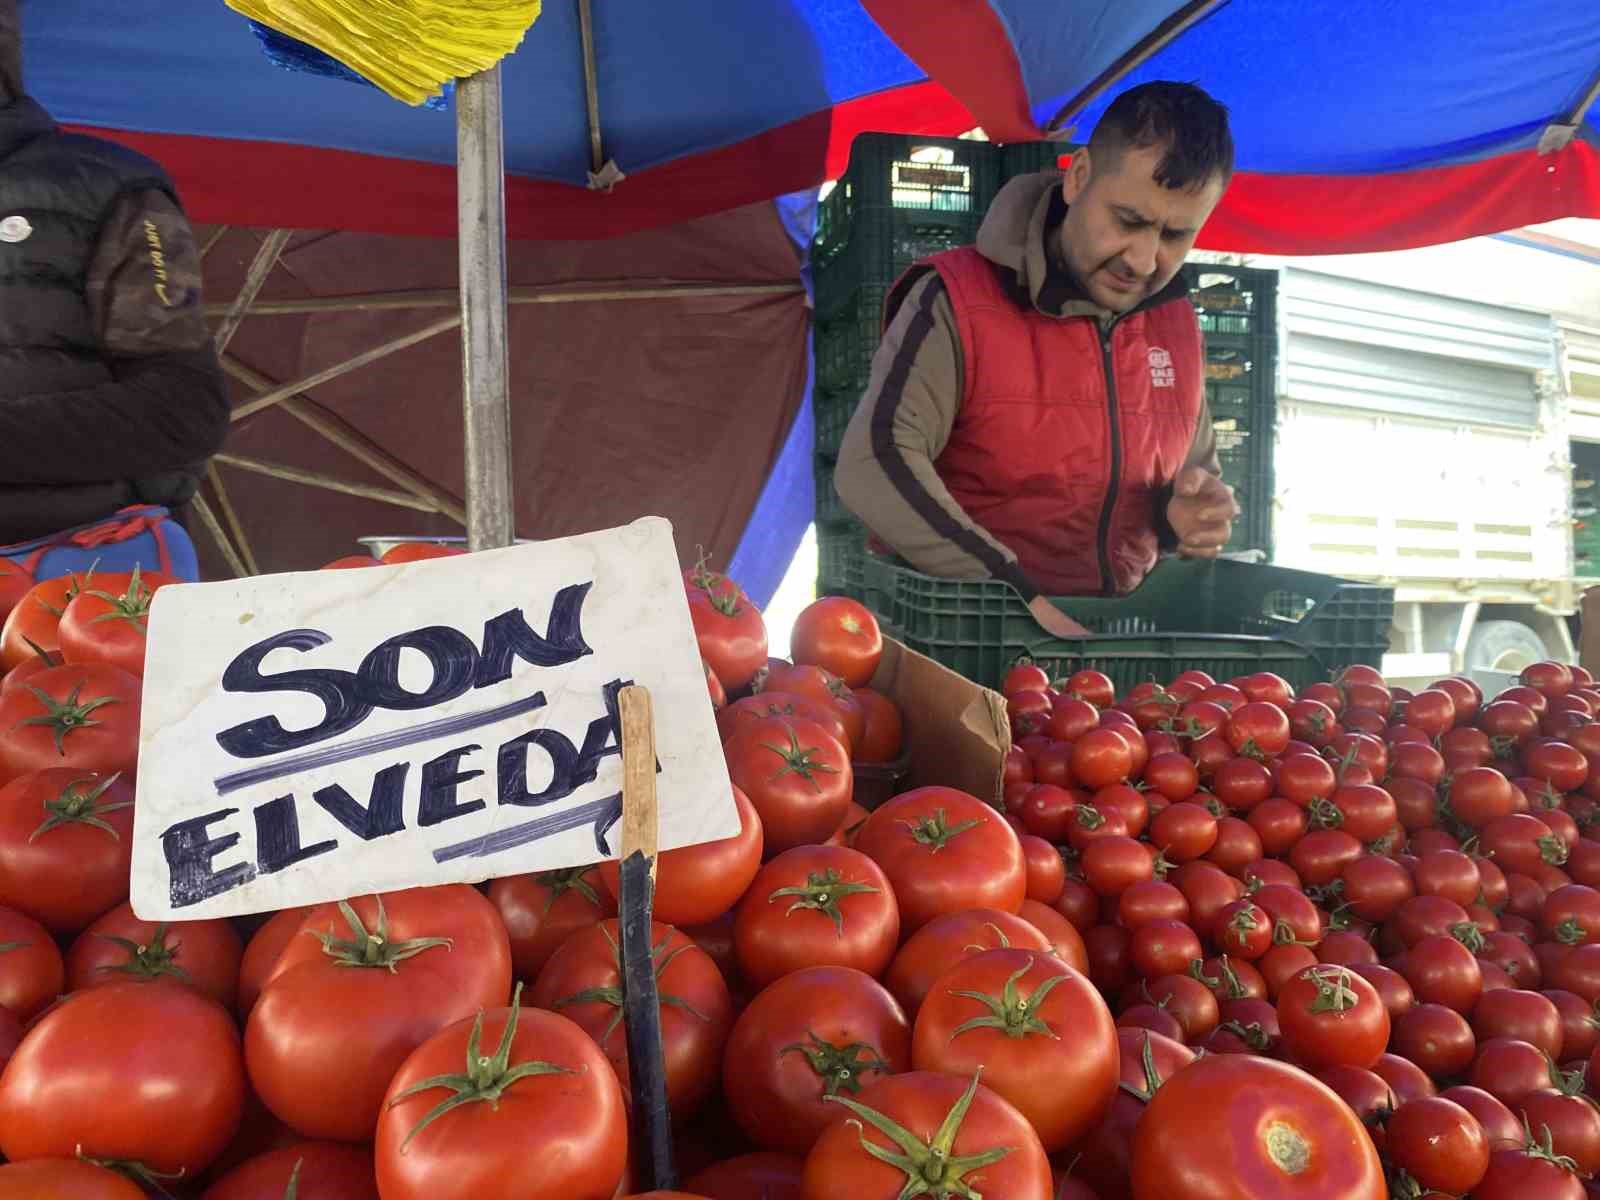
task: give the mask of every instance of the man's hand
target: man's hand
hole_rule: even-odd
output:
[[[1230,538],[1232,522],[1240,511],[1234,499],[1232,489],[1218,477],[1200,467],[1188,467],[1183,470],[1174,482],[1173,495],[1167,509],[1168,520],[1179,539],[1179,555],[1192,558],[1215,558]]]
[[[1054,636],[1064,638],[1090,636],[1090,631],[1077,623],[1054,605],[1048,597],[1041,595],[1033,600],[1029,606],[1030,612],[1041,626]]]

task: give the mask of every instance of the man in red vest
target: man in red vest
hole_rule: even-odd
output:
[[[998,578],[1015,586],[1045,629],[1062,637],[1086,632],[1050,602],[1050,595],[1124,594],[1137,586],[1166,548],[1191,557],[1214,557],[1227,542],[1237,507],[1221,475],[1205,399],[1202,337],[1179,269],[1231,178],[1234,150],[1225,109],[1194,85],[1156,81],[1119,95],[1067,169],[1013,179],[1001,190],[985,218],[975,245],[939,254],[912,268],[892,290],[869,384],[843,440],[834,479],[840,496],[879,539],[919,570],[947,578]]]

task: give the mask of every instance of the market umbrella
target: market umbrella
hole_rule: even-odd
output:
[[[1196,80],[1230,107],[1240,172],[1201,241],[1211,249],[1291,255],[1367,252],[1436,244],[1563,217],[1600,217],[1600,21],[1592,7],[1555,0],[1451,0],[1299,0],[1100,0],[1064,5],[1051,0],[960,0],[940,7],[936,21],[921,0],[863,0],[864,5],[915,60],[963,101],[995,141],[1088,133],[1117,91],[1154,79]]]
[[[1195,79],[1232,108],[1242,171],[1206,237],[1214,248],[1290,254],[1368,251],[1444,241],[1564,216],[1600,216],[1600,144],[1593,99],[1600,82],[1600,20],[1582,3],[1403,0],[941,0],[684,0],[671,4],[552,0],[504,70],[508,215],[512,237],[595,237],[675,221],[796,190],[839,175],[856,131],[952,133],[979,125],[1000,142],[1088,130],[1115,91],[1150,78]],[[158,7],[98,0],[26,3],[31,77],[36,93],[63,120],[105,130],[148,151],[174,171],[197,218],[233,224],[449,235],[456,229],[455,128],[449,112],[416,112],[371,90],[273,68],[245,21],[218,0],[172,0]],[[580,13],[593,12],[592,55],[586,55]]]

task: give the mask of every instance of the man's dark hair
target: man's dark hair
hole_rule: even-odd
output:
[[[1127,150],[1163,146],[1167,149],[1154,174],[1156,183],[1173,190],[1201,189],[1216,175],[1226,184],[1233,174],[1234,146],[1226,108],[1194,84],[1155,80],[1119,94],[1098,122],[1088,143],[1093,169],[1115,168]]]

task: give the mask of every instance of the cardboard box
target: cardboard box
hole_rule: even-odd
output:
[[[893,769],[862,767],[857,772],[856,800],[871,809],[899,792],[925,786],[945,786],[961,789],[999,807],[1003,799],[1004,762],[1010,747],[1010,726],[1004,698],[886,636],[882,661],[870,685],[894,701],[903,713],[906,758]]]

